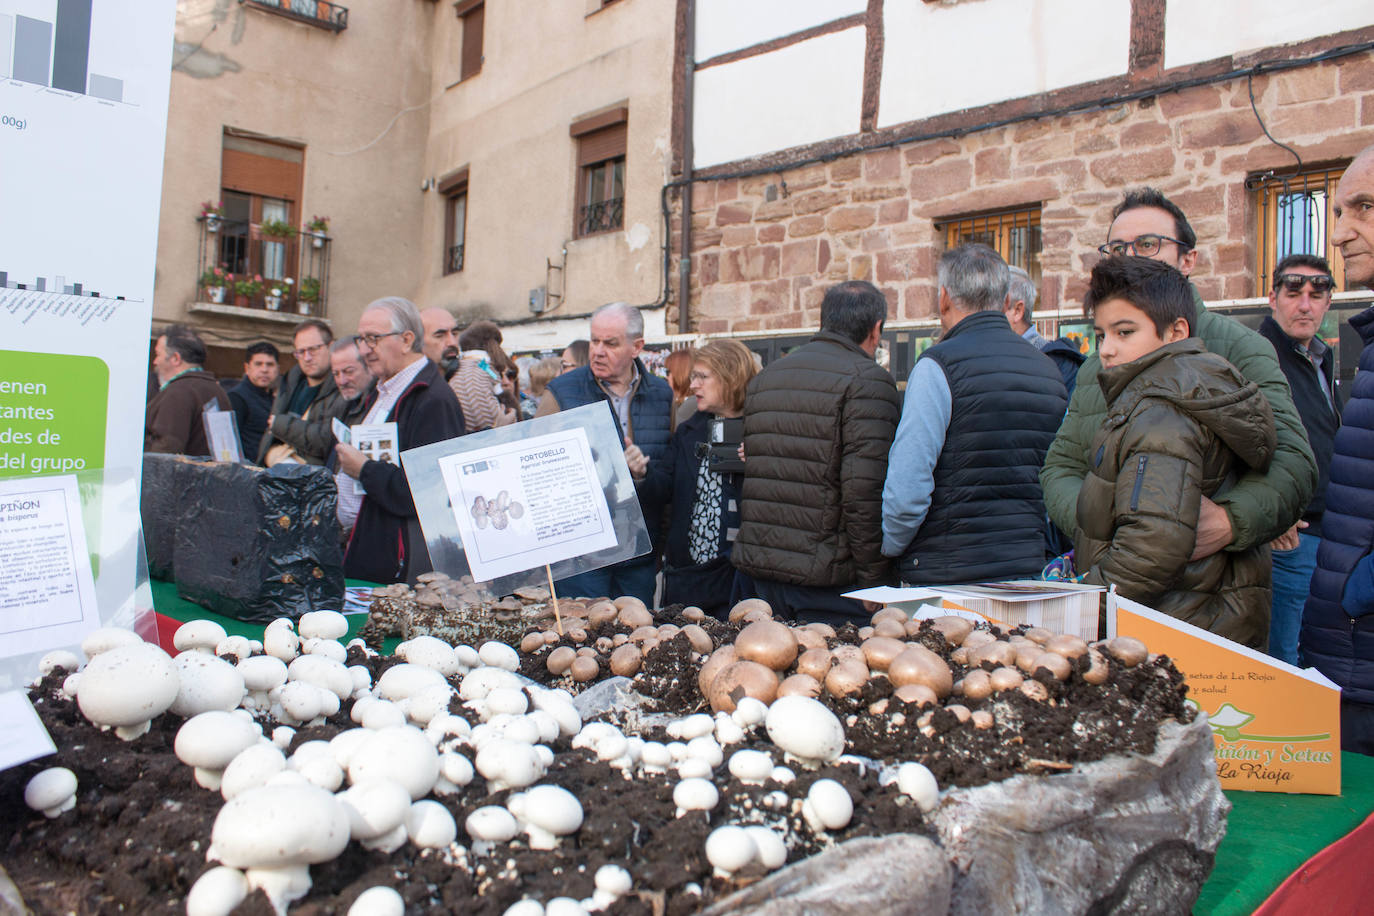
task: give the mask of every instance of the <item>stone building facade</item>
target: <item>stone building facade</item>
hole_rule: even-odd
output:
[[[888,298],[890,321],[918,321],[936,316],[935,266],[959,222],[991,213],[1033,213],[1040,226],[1041,311],[1078,310],[1088,274],[1105,239],[1112,208],[1128,187],[1156,186],[1188,212],[1199,239],[1196,285],[1209,302],[1263,295],[1260,277],[1274,247],[1263,218],[1273,202],[1272,189],[1297,167],[1339,169],[1374,139],[1374,26],[1167,67],[1165,4],[1133,0],[1128,63],[1123,74],[886,127],[866,106],[878,104],[883,38],[892,41],[882,2],[868,3],[865,13],[811,28],[812,37],[843,29],[864,30],[869,44],[859,131],[846,136],[700,168],[692,177],[687,328],[703,335],[817,327],[824,288],[846,279],[871,280]],[[729,56],[727,64],[795,45],[777,38]],[[666,325],[679,328],[678,302],[670,303]],[[680,205],[672,245],[681,249]]]

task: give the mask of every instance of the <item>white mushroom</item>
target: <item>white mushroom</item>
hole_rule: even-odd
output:
[[[345,916],[404,916],[405,910],[404,900],[398,891],[386,886],[375,886],[366,890],[357,897]]]
[[[740,750],[731,755],[728,766],[730,773],[742,782],[747,784],[758,785],[764,783],[769,777],[773,770],[773,763],[771,758],[766,752],[755,750]]]
[[[405,817],[405,828],[410,841],[419,848],[443,848],[454,842],[457,832],[457,826],[451,813],[439,802],[431,800],[422,800],[411,804]]]
[[[336,796],[346,813],[351,837],[360,841],[372,841],[385,836],[404,824],[406,816],[410,809],[411,799],[404,787],[393,781],[385,779],[374,779],[353,786]]]
[[[512,647],[503,643],[489,640],[478,649],[478,656],[482,664],[514,672],[518,671],[520,666],[519,653]]]
[[[448,687],[447,682],[443,674],[433,669],[407,663],[402,663],[389,668],[376,680],[376,694],[385,699],[394,701],[407,698],[431,687]]]
[[[595,874],[593,900],[600,909],[606,909],[617,900],[629,893],[633,886],[631,875],[625,868],[614,864],[608,864],[600,867]]]
[[[897,769],[896,782],[900,792],[914,799],[923,813],[928,813],[936,808],[939,802],[939,788],[937,780],[927,767],[917,762],[905,762]]]
[[[350,756],[347,769],[350,783],[355,784],[378,778],[394,780],[407,790],[412,800],[423,798],[433,787],[439,775],[439,758],[434,746],[419,729],[409,726],[398,726],[376,731],[361,742]]]
[[[715,828],[708,836],[705,845],[705,854],[718,876],[727,878],[749,864],[754,858],[757,852],[757,846],[752,836],[742,827],[731,825]]]
[[[217,865],[207,871],[193,884],[186,898],[186,916],[228,916],[247,896],[249,889],[245,874],[238,869]]]
[[[276,657],[285,662],[289,662],[296,658],[299,653],[299,639],[292,626],[292,622],[286,618],[279,618],[268,624],[264,631],[263,647],[266,654]]]
[[[221,789],[222,772],[241,752],[258,743],[262,736],[259,727],[252,721],[222,710],[214,710],[201,713],[187,720],[178,730],[174,743],[174,751],[178,759],[195,769],[195,781],[203,787],[213,791]]]
[[[514,795],[507,802],[507,807],[525,829],[532,849],[547,850],[557,848],[559,837],[573,834],[580,829],[584,818],[583,808],[575,795],[562,787],[550,785],[542,785]]]
[[[475,763],[476,769],[487,780],[489,791],[498,791],[508,788],[521,788],[531,785],[543,775],[545,770],[544,762],[533,746],[503,739],[498,739],[488,743],[479,750]]]
[[[45,677],[54,670],[59,668],[69,672],[76,672],[80,667],[80,658],[70,650],[58,649],[47,653],[39,660],[38,667],[40,677]]]
[[[821,779],[813,783],[802,806],[803,817],[815,832],[842,829],[850,823],[853,815],[853,801],[847,790],[838,782],[832,779]]]
[[[771,828],[760,825],[750,825],[743,828],[755,842],[756,850],[755,860],[768,869],[772,870],[780,867],[786,862],[787,850],[784,839]]]
[[[89,659],[93,659],[98,655],[117,647],[128,645],[136,645],[143,642],[142,638],[136,633],[131,630],[117,627],[102,627],[93,630],[84,637],[81,643],[81,652]]]
[[[339,640],[347,634],[349,625],[346,617],[338,611],[323,611],[305,612],[300,618],[297,629],[302,638],[316,638],[330,640]]]
[[[269,742],[259,742],[244,749],[225,766],[221,774],[220,791],[223,798],[227,801],[246,790],[266,785],[269,779],[286,768],[286,759],[281,749]]]
[[[202,649],[196,648],[181,652],[173,661],[177,669],[179,684],[178,694],[170,708],[173,713],[189,718],[211,710],[232,710],[240,704],[246,693],[244,678],[234,665]]]
[[[54,818],[75,806],[78,783],[75,774],[69,769],[62,767],[51,767],[41,771],[28,781],[24,794],[25,803],[32,809],[43,812],[46,817]]]
[[[98,652],[83,670],[77,693],[78,705],[87,719],[100,726],[114,727],[117,735],[124,740],[132,740],[148,731],[151,719],[165,712],[176,699],[179,688],[178,674],[171,658],[157,646],[139,641]]]
[[[706,778],[687,778],[680,781],[673,789],[673,800],[677,809],[676,813],[679,818],[690,811],[709,811],[714,809],[719,801],[719,793],[714,784]]]
[[[219,656],[233,655],[239,662],[252,656],[252,642],[245,637],[238,635],[231,635],[226,637],[215,646],[214,653]]]
[[[173,635],[173,646],[180,652],[193,651],[213,654],[220,642],[226,639],[227,633],[222,625],[210,620],[192,620],[181,625]]]
[[[462,666],[453,647],[437,637],[422,634],[396,646],[395,654],[409,663],[435,670],[447,677],[460,673]]]
[[[498,805],[490,805],[476,809],[466,818],[464,826],[466,833],[475,840],[491,842],[504,842],[514,838],[519,831],[518,823],[513,815],[505,807]]]
[[[838,718],[819,701],[808,697],[794,695],[777,699],[769,708],[765,721],[766,730],[772,742],[806,765],[811,767],[838,759],[845,745],[844,729]]]

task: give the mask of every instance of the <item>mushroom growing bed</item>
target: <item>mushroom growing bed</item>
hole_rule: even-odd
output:
[[[64,658],[29,691],[59,753],[0,774],[0,862],[35,913],[389,913],[439,911],[493,914],[887,912],[1188,912],[1221,838],[1227,806],[1216,780],[1209,729],[1185,706],[1182,678],[1169,661],[1128,640],[1097,646],[1042,631],[976,629],[954,617],[915,623],[883,610],[867,628],[783,625],[756,603],[737,608],[730,624],[678,606],[652,615],[630,598],[617,602],[564,601],[562,635],[546,619],[514,645],[455,646],[419,635],[384,657],[358,642],[342,647],[337,614],[272,624],[260,646],[188,625],[177,633],[183,652],[170,662],[101,634],[87,650],[96,659],[73,678]],[[118,712],[87,675],[116,667],[131,684],[146,669],[151,689]],[[75,777],[74,805],[62,811],[69,777]],[[167,664],[180,685],[167,695]]]

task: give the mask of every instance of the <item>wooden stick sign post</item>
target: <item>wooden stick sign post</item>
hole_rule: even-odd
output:
[[[551,570],[551,566],[546,563],[545,567],[551,599],[554,610],[557,630],[559,637],[563,636],[564,634],[557,594]]]
[[[1187,679],[1189,703],[1207,716],[1214,735],[1218,775],[1224,789],[1340,795],[1340,689],[1314,669],[1300,669],[1114,594],[1107,597],[1108,635],[1127,635],[1142,640],[1153,654],[1167,655]]]

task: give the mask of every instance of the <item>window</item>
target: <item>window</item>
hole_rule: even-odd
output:
[[[1247,186],[1257,191],[1257,261],[1256,294],[1266,297],[1269,292],[1271,275],[1276,264],[1290,254],[1315,254],[1323,257],[1330,263],[1338,289],[1344,286],[1343,260],[1337,257],[1328,232],[1335,188],[1346,167],[1341,166],[1286,174],[1267,173],[1247,180]]]
[[[952,249],[964,243],[982,243],[996,250],[1008,264],[1026,270],[1038,289],[1041,277],[1040,257],[1042,248],[1040,219],[1041,209],[1039,204],[1029,207],[958,218],[943,224],[946,235],[946,249]]]
[[[575,237],[583,237],[618,230],[624,225],[624,190],[628,109],[621,107],[605,113],[582,119],[572,125],[571,132],[578,142],[578,182],[576,192],[576,214]]]
[[[443,274],[447,275],[462,271],[464,266],[465,226],[467,205],[468,169],[464,167],[440,179],[437,190],[444,196],[444,227]]]
[[[299,252],[297,235],[273,236],[262,233],[263,224],[282,224],[294,230],[300,223],[299,203],[302,183],[304,149],[226,132],[223,139],[221,184],[225,218],[218,240],[218,262],[235,275],[261,274],[265,281],[298,278]]]
[[[484,0],[460,0],[455,5],[456,12],[462,23],[462,32],[460,56],[460,82],[480,72],[483,59]]]

